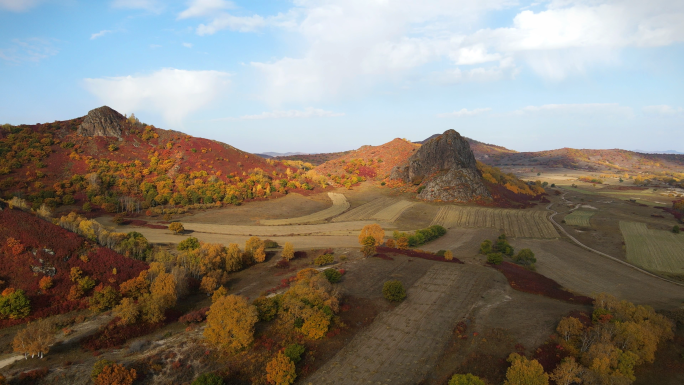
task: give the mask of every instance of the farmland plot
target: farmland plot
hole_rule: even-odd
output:
[[[404,200],[395,203],[390,206],[383,209],[371,217],[371,219],[375,219],[382,222],[393,222],[397,220],[401,214],[409,208],[416,204],[415,202],[411,202]]]
[[[666,231],[648,229],[645,223],[620,221],[620,228],[626,243],[628,261],[652,271],[666,272],[680,274],[684,273],[684,234],[676,234]]]
[[[261,220],[259,224],[268,226],[289,225],[311,223],[320,222],[338,215],[349,209],[350,205],[345,196],[341,194],[329,192],[328,195],[332,201],[333,206],[321,211],[308,215],[300,217],[283,219]]]
[[[353,209],[340,215],[332,220],[332,222],[338,222],[357,221],[371,218],[371,217],[385,208],[396,203],[396,199],[381,197]]]
[[[443,206],[432,221],[432,225],[439,225],[449,228],[455,227],[478,228],[491,227],[502,230],[508,235],[513,237],[532,238],[556,238],[560,236],[547,218],[547,213],[543,211],[504,209],[499,209],[479,207],[447,206]]]
[[[574,226],[587,227],[591,227],[590,219],[597,211],[579,210],[575,210],[564,218],[566,224]]]
[[[321,368],[304,382],[315,384],[418,384],[434,366],[456,323],[464,319],[484,294],[495,285],[496,272],[476,266],[449,264],[436,264],[408,290],[406,301],[389,312],[381,314],[367,329],[360,333]]]

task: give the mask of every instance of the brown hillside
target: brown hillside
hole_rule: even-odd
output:
[[[389,142],[378,146],[363,146],[356,150],[347,152],[343,155],[326,162],[315,169],[318,173],[325,175],[329,174],[334,175],[344,174],[350,171],[349,169],[355,161],[362,161],[364,165],[356,165],[356,169],[360,168],[359,175],[370,177],[385,178],[395,166],[405,161],[421,146],[402,139],[397,138]]]

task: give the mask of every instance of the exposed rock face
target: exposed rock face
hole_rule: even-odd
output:
[[[481,176],[476,166],[476,161],[468,142],[460,134],[453,130],[448,130],[441,135],[424,143],[419,150],[408,159],[407,163],[394,167],[389,178],[394,179],[400,179],[408,183],[418,184],[422,183],[424,187],[418,197],[427,200],[454,201],[467,202],[479,198],[492,198],[482,181]]]
[[[121,138],[122,136],[122,123],[126,118],[118,112],[107,106],[103,106],[89,111],[87,115],[78,129],[77,134],[84,136],[111,136]]]

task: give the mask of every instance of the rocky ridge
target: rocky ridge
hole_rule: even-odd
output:
[[[78,128],[77,133],[78,135],[91,137],[96,136],[108,136],[122,138],[123,122],[126,118],[118,112],[107,106],[103,106],[89,111],[86,117]]]
[[[390,179],[399,180],[416,185],[420,184],[424,187],[417,197],[430,201],[450,201],[467,202],[484,198],[491,198],[491,195],[482,181],[481,175],[477,168],[476,160],[467,140],[454,130],[447,130],[441,135],[425,142],[406,162],[395,167],[390,174]]]

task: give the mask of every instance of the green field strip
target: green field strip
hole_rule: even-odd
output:
[[[591,227],[590,220],[591,217],[596,214],[596,210],[575,210],[564,218],[566,224],[574,226]]]
[[[627,253],[627,258],[630,262],[650,270],[663,272],[680,274],[684,273],[684,234],[676,234],[662,230],[656,230],[648,229],[644,223],[620,221],[620,228],[626,243]]]

